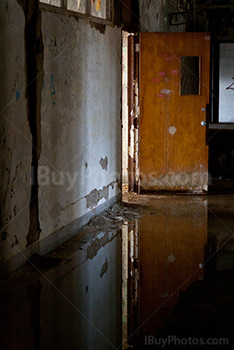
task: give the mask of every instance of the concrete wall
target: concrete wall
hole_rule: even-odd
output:
[[[197,0],[194,7],[195,19],[195,30],[202,32],[211,32],[214,39],[225,40],[234,40],[234,0],[228,0],[225,1],[221,0]]]
[[[121,121],[120,117],[121,83],[121,32],[119,28],[107,26],[104,34],[92,27],[88,21],[42,10],[36,18],[35,42],[41,46],[26,47],[30,42],[30,18],[24,15],[24,1],[8,0],[0,3],[1,22],[0,26],[1,40],[0,61],[1,89],[2,93],[0,99],[1,113],[1,177],[0,200],[2,239],[0,246],[1,263],[25,250],[26,246],[30,248],[53,233],[89,213],[93,213],[98,206],[116,198],[120,191],[121,157]],[[28,86],[27,95],[35,88],[35,116],[36,122],[32,124],[33,113],[32,106],[27,106],[25,91],[26,82],[29,78],[27,60],[30,56],[31,48],[35,54],[35,72],[39,73],[35,86]],[[37,165],[39,178],[33,178],[38,186],[38,211],[28,205],[32,197],[31,178],[31,164],[35,166],[32,156],[35,145],[39,148]],[[40,56],[43,60],[44,72],[39,71],[40,66],[36,60]],[[31,232],[34,228],[33,220],[38,222],[36,235]],[[28,6],[37,7],[37,1],[33,0]],[[26,21],[29,35],[24,36]],[[55,247],[53,240],[53,235],[50,243],[51,247]],[[67,238],[60,235],[60,241]]]
[[[105,34],[99,33],[95,28],[91,28],[88,22],[81,20],[77,22],[75,18],[63,16],[43,11],[42,18],[42,27],[44,46],[44,84],[42,92],[42,109],[41,120],[42,154],[39,164],[39,173],[41,177],[39,208],[42,238],[86,213],[105,201],[119,193],[121,166],[121,130],[120,109],[121,87],[121,33],[119,29],[107,27]],[[50,185],[48,186],[44,178],[45,172],[49,172]]]
[[[140,10],[140,16],[141,32],[182,32],[190,30],[192,19],[192,1],[188,0],[161,0],[157,1],[151,0],[139,0]],[[187,24],[180,24],[185,23]]]
[[[0,249],[0,262],[5,260],[23,250],[26,244],[26,238],[29,227],[29,205],[31,192],[30,181],[30,172],[32,148],[30,130],[27,115],[27,101],[25,95],[26,78],[25,73],[24,29],[25,27],[25,21],[22,9],[15,0],[0,1],[0,33],[1,37],[0,46],[0,89],[1,93],[0,98],[0,152],[1,156],[0,165],[0,204],[1,226]]]

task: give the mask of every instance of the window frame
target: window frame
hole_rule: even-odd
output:
[[[201,96],[201,81],[202,63],[202,56],[198,55],[194,56],[188,55],[184,56],[180,56],[180,84],[179,93],[180,97],[187,96]],[[185,58],[198,58],[198,76],[195,76],[192,72],[192,76],[194,76],[196,80],[197,78],[198,88],[198,93],[182,93],[183,88],[182,87],[182,82],[183,74],[182,76],[183,71],[183,67],[184,65],[187,70],[189,68],[183,64],[182,59]]]
[[[86,10],[88,12],[84,14],[76,11],[74,11],[67,9],[67,0],[61,0],[61,6],[58,6],[44,3],[39,0],[39,8],[43,10],[60,14],[65,15],[74,16],[77,18],[88,20],[91,22],[94,22],[107,25],[114,26],[114,1],[112,0],[108,0],[110,3],[110,19],[106,19],[98,17],[91,15],[91,7],[90,0],[86,0],[87,4]]]

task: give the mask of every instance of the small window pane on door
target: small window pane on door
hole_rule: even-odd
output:
[[[67,0],[67,9],[72,11],[85,14],[86,12],[86,0]]]
[[[182,56],[181,59],[181,82],[180,91],[182,96],[185,95],[199,95],[200,93],[200,57],[198,56]]]

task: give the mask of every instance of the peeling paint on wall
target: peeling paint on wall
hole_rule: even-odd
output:
[[[109,196],[109,187],[107,186],[102,186],[104,187],[100,190],[95,189],[90,192],[86,197],[85,195],[86,201],[86,207],[89,208],[95,208],[93,207],[97,206],[98,202],[102,199],[108,200]]]
[[[76,220],[89,212],[98,205],[116,196],[121,191],[115,182],[118,175],[121,171],[121,121],[119,117],[120,113],[121,81],[121,58],[118,53],[121,46],[121,28],[106,26],[105,35],[100,34],[97,30],[91,29],[89,21],[79,18],[78,22],[74,17],[65,16],[47,11],[42,11],[42,27],[44,47],[44,65],[52,67],[44,73],[45,88],[42,92],[42,154],[46,155],[47,160],[57,169],[63,169],[73,177],[75,181],[72,190],[68,192],[68,184],[66,180],[59,188],[53,182],[49,187],[39,186],[39,204],[40,226],[42,230],[39,238],[42,239],[69,223]],[[54,100],[56,104],[52,105],[50,90],[51,73],[53,73],[55,91]],[[100,162],[105,166],[105,156],[108,158],[107,170],[103,170],[99,162],[102,157],[104,162]],[[43,167],[49,165],[42,156],[38,164]],[[56,203],[56,212],[53,211],[54,203]],[[61,51],[62,55],[56,58]],[[108,80],[105,76],[108,71]],[[113,187],[109,184],[114,181]]]
[[[105,34],[106,29],[106,25],[104,24],[94,22],[90,21],[90,27],[93,28],[94,28],[102,34]]]
[[[86,207],[89,208],[95,208],[93,207],[97,206],[98,202],[102,199],[108,200],[109,198],[109,189],[110,187],[114,188],[114,185],[118,183],[119,182],[118,179],[115,181],[110,182],[107,186],[103,186],[103,188],[99,190],[96,189],[96,188],[89,193],[89,194],[84,197],[86,200]]]
[[[68,224],[80,218],[93,209],[87,208],[85,196],[93,189],[102,189],[107,186],[100,194],[107,198],[117,198],[120,192],[120,185],[117,186],[116,178],[121,171],[121,122],[119,118],[120,113],[121,81],[121,60],[119,48],[121,48],[121,28],[99,26],[100,31],[105,32],[105,36],[90,27],[90,23],[85,19],[76,20],[74,16],[68,16],[38,9],[39,0],[12,0],[0,2],[1,24],[0,74],[3,78],[0,82],[2,94],[0,98],[1,112],[4,108],[5,120],[1,117],[0,132],[0,143],[2,158],[0,173],[1,177],[0,186],[1,235],[0,249],[1,261],[5,261],[22,251],[36,241],[41,240]],[[68,193],[65,186],[58,189],[58,185],[51,184],[46,188],[38,188],[37,173],[38,163],[46,167],[49,161],[57,170],[65,167],[80,151],[80,155],[66,170],[71,174],[78,174],[74,189]],[[104,173],[98,163],[101,157],[105,158],[106,150],[108,150],[108,167]],[[52,69],[43,71],[43,64]],[[53,73],[53,84],[49,83]],[[40,35],[42,26],[43,40]],[[41,153],[46,156],[47,163]],[[39,193],[39,208],[37,199]],[[97,169],[96,176],[92,175]],[[105,78],[108,71],[108,80]],[[15,126],[14,131],[10,124]],[[102,89],[98,88],[101,83]]]
[[[0,47],[0,88],[1,92],[0,99],[0,108],[1,112],[0,125],[0,152],[1,156],[0,169],[0,227],[1,231],[0,240],[0,260],[2,263],[25,248],[29,224],[30,182],[30,169],[32,149],[31,148],[31,137],[27,117],[27,103],[24,92],[26,84],[25,63],[24,33],[25,25],[25,17],[22,8],[16,0],[9,1],[0,1],[1,24],[0,29],[1,40]]]
[[[91,242],[88,246],[86,252],[86,259],[91,259],[95,257],[100,249],[106,245],[108,243],[115,239],[115,238],[118,234],[118,232],[110,233],[106,232],[101,234],[93,240]]]

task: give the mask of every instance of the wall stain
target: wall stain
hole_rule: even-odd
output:
[[[20,91],[17,91],[16,94],[16,99],[17,101],[20,97]]]
[[[102,267],[100,274],[99,275],[101,279],[106,272],[107,274],[108,268],[108,261],[106,258],[105,262]]]
[[[28,120],[32,137],[32,173],[33,179],[31,187],[30,216],[30,223],[28,235],[26,236],[27,242],[26,247],[37,241],[39,239],[41,230],[39,220],[38,193],[38,163],[41,151],[41,92],[43,85],[43,55],[44,51],[41,24],[41,12],[39,8],[39,0],[17,0],[24,12],[25,18],[25,58],[26,84],[27,112]]]
[[[51,96],[52,104],[55,105],[54,94],[55,96],[56,90],[55,92],[54,79],[53,74],[52,72],[50,79],[50,88]]]
[[[103,169],[107,171],[108,163],[108,157],[107,156],[103,159],[102,157],[99,162],[99,163]]]

